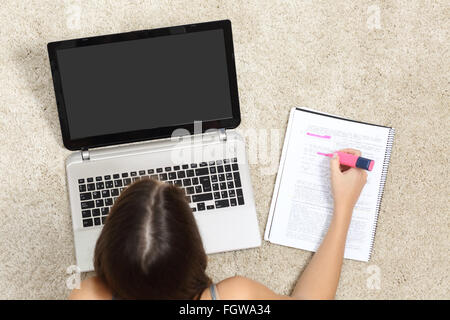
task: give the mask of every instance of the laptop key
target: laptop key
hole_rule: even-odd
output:
[[[231,166],[228,164],[224,166],[225,171],[227,172],[231,171]]]
[[[94,218],[94,224],[96,225],[100,225],[101,223],[101,222],[100,218]]]
[[[91,191],[95,190],[95,184],[93,183],[89,183],[91,184],[87,184],[87,191]]]
[[[168,175],[169,179],[173,180],[177,178],[176,172],[172,172],[168,173]]]
[[[230,202],[231,206],[236,206],[237,205],[236,200],[237,199],[234,198],[230,199]]]
[[[186,193],[189,195],[193,194],[195,192],[194,187],[187,187],[186,189]]]
[[[171,171],[171,167],[165,167],[165,171],[167,172]]]
[[[93,193],[92,191],[93,199],[97,199],[101,197],[101,192],[99,191],[94,191]]]
[[[101,216],[100,215],[100,209],[96,208],[97,209],[93,209],[92,212],[93,217]]]
[[[92,195],[91,192],[86,192],[88,193],[81,193],[80,196],[80,200],[83,201],[90,200],[92,199]]]
[[[202,176],[204,177],[200,177],[200,183],[203,187],[204,192],[210,192],[211,190],[211,185],[210,178],[207,176]]]
[[[214,199],[220,199],[220,192],[214,192],[213,195],[214,195]]]
[[[146,172],[149,174],[154,174],[154,169],[150,169]]]
[[[180,179],[184,178],[186,177],[185,172],[186,171],[178,171],[177,173],[177,177]]]
[[[209,169],[211,174],[215,174],[217,172],[216,167],[210,167]]]
[[[197,206],[198,211],[202,211],[205,210],[205,204],[203,203],[198,203]]]
[[[232,173],[226,173],[226,180],[232,180],[233,178],[233,177]]]
[[[237,171],[239,168],[238,164],[237,163],[233,163],[232,166],[233,171]]]
[[[208,164],[206,162],[202,162],[198,165],[201,167],[206,167]]]
[[[107,198],[110,197],[110,191],[108,190],[102,190],[102,191],[101,193],[103,198]]]
[[[217,183],[213,183],[212,187],[213,191],[218,191],[219,189],[219,184]]]
[[[111,180],[111,175],[105,175],[104,178],[106,180]]]
[[[187,177],[191,177],[195,176],[194,170],[190,169],[188,170],[186,170],[186,175]]]
[[[215,165],[215,161],[209,161],[209,165],[211,166]]]
[[[215,202],[215,206],[216,208],[220,208],[229,207],[229,203],[228,199],[224,199],[222,200],[216,200]]]
[[[184,179],[183,182],[183,186],[191,186],[191,179],[187,178],[188,179]]]
[[[124,179],[123,180],[123,185],[126,186],[130,184],[131,184],[131,178],[126,178]]]
[[[83,219],[83,227],[89,227],[93,226],[93,223],[91,218],[87,219]]]
[[[192,168],[197,168],[197,164],[195,163],[193,163],[189,166]]]
[[[240,197],[238,196],[243,196],[243,194],[242,189],[236,189],[237,196]]]
[[[101,219],[103,226],[105,223],[106,217],[102,217]]]
[[[140,170],[139,172],[139,176],[140,174],[141,176],[146,174],[145,170]]]
[[[106,188],[113,188],[113,181],[107,181],[105,184]]]
[[[229,196],[230,197],[235,197],[236,196],[235,191],[233,188],[232,190],[228,190]]]
[[[133,177],[137,176],[137,172],[135,171],[134,171],[130,173],[130,176]]]
[[[214,209],[214,205],[209,205],[206,207],[207,209],[208,210]]]
[[[104,206],[104,202],[103,199],[97,199],[96,201],[95,199],[95,204],[98,209],[98,207],[102,207]]]
[[[122,173],[122,178],[124,178],[128,177],[128,173]]]
[[[78,183],[80,184],[84,184],[85,182],[85,180],[83,179],[78,179]]]
[[[120,175],[118,174],[114,174],[113,177],[113,179],[119,179],[120,177]]]
[[[241,187],[241,183],[240,176],[239,172],[234,172],[234,177],[235,185],[238,189],[239,188]]]
[[[182,169],[187,169],[190,167],[186,164],[184,164],[183,166],[182,164]]]
[[[228,198],[228,192],[226,191],[221,191],[221,197],[224,198]]]
[[[89,210],[83,210],[82,212],[82,216],[83,218],[87,218],[91,217],[91,211]]]
[[[202,187],[200,185],[196,185],[198,186],[195,186],[195,193],[202,193]]]
[[[224,171],[224,167],[222,166],[218,166],[217,169],[218,174],[219,173],[223,173]]]
[[[102,176],[97,176],[96,179],[97,183],[99,181],[102,181]]]
[[[173,168],[175,171],[180,170],[180,166],[176,165],[178,166],[174,166]]]
[[[81,209],[90,209],[95,207],[95,205],[94,201],[84,201],[86,202],[81,202]]]
[[[102,207],[101,210],[101,214],[104,215],[108,215],[109,211],[109,207]]]
[[[87,179],[87,183],[90,183],[94,182],[94,178],[92,177],[88,178]]]
[[[79,185],[79,192],[85,192],[86,190],[86,185],[82,184],[84,185]]]
[[[157,168],[156,171],[156,173],[162,173],[163,171],[163,169],[161,168]]]
[[[226,189],[226,183],[225,182],[221,182],[219,185],[221,190]]]
[[[203,194],[197,194],[192,196],[192,200],[193,202],[206,201],[214,199],[212,193],[207,193]]]
[[[200,169],[196,169],[195,172],[196,176],[208,175],[209,173],[209,172],[208,168],[198,168]]]
[[[244,205],[244,197],[242,196],[238,196],[237,199],[239,205]]]
[[[99,182],[96,184],[97,190],[105,189],[104,188],[104,182]]]
[[[213,183],[218,181],[218,176],[216,175],[212,175],[211,178],[211,180]]]
[[[113,205],[113,201],[112,198],[109,198],[105,199],[105,204],[106,206],[110,206]]]
[[[220,174],[218,175],[219,181],[225,181],[225,175],[224,174]]]

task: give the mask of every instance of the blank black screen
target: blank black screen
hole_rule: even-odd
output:
[[[57,56],[63,95],[68,121],[71,140],[102,135],[189,124],[195,121],[207,121],[233,118],[224,37],[222,29],[182,34],[57,50]]]

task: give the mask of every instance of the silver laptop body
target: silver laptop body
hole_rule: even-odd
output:
[[[206,253],[214,253],[260,246],[261,241],[245,148],[244,139],[233,129],[240,123],[240,113],[236,113],[237,86],[231,82],[235,81],[234,64],[230,67],[230,57],[234,59],[231,37],[231,25],[228,20],[161,29],[151,30],[101,37],[71,40],[50,43],[48,47],[63,138],[66,147],[75,151],[67,158],[66,169],[77,264],[82,272],[93,270],[93,258],[96,241],[107,219],[111,207],[125,188],[139,179],[157,179],[183,188],[198,225]],[[65,60],[75,59],[88,53],[81,50],[63,51],[67,49],[88,49],[100,44],[119,44],[129,39],[151,39],[162,34],[171,40],[173,36],[196,35],[213,30],[223,32],[228,60],[228,74],[233,102],[233,114],[229,120],[193,119],[194,123],[181,125],[181,130],[174,130],[172,125],[161,128],[132,128],[131,133],[113,132],[74,139],[71,135],[75,132],[76,114],[82,107],[70,110],[71,97],[65,90],[84,99],[82,88],[85,83],[66,84],[72,73],[82,72],[77,69],[64,68]],[[198,129],[196,120],[200,121],[207,127]],[[205,34],[209,37],[223,37],[217,33]],[[86,123],[89,123],[90,112],[86,112]],[[81,132],[86,129],[82,124],[77,130]],[[164,112],[155,106],[153,112]],[[98,61],[89,71],[97,68]],[[127,117],[130,113],[122,113],[123,118]],[[100,126],[105,126],[100,118]]]

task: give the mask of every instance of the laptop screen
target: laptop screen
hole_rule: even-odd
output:
[[[223,29],[215,29],[130,40],[60,49],[56,50],[57,65],[69,139],[73,140],[159,128],[178,127],[198,121],[207,122],[233,118],[232,96]]]

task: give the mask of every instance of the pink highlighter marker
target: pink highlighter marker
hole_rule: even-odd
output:
[[[342,152],[336,152],[338,155],[340,164],[345,165],[352,167],[364,169],[370,171],[372,171],[374,164],[374,160],[356,156],[348,153]],[[331,157],[333,156],[333,153],[325,153],[317,152],[317,154],[326,156]]]

